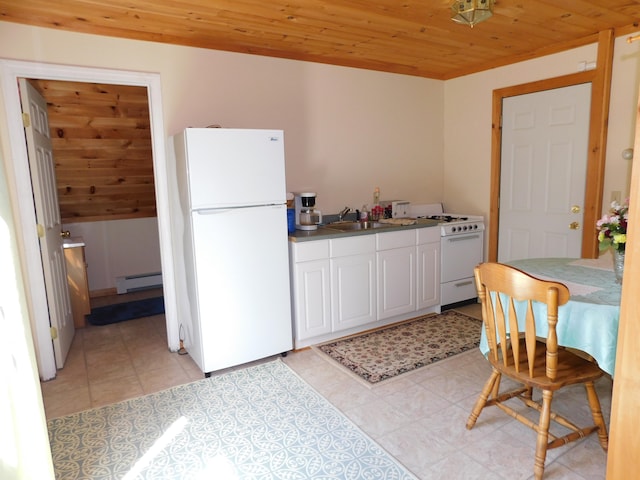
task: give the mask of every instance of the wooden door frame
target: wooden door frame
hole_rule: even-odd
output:
[[[600,216],[603,194],[607,133],[614,45],[615,38],[612,29],[599,33],[597,64],[596,69],[499,89],[493,91],[492,109],[491,175],[488,247],[488,261],[497,261],[498,255],[501,158],[502,132],[502,105],[505,98],[586,83],[592,83],[585,196],[583,206],[582,258],[598,258],[598,244],[595,232],[595,223]],[[584,228],[591,225],[594,228]]]

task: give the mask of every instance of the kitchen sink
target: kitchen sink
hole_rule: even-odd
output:
[[[393,226],[388,224],[377,222],[338,222],[326,225],[325,224],[325,228],[329,228],[334,230],[343,231],[356,231],[373,229],[386,228]]]

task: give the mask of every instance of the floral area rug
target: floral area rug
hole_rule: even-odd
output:
[[[316,348],[372,385],[466,351],[478,346],[480,341],[482,321],[455,311],[450,310],[440,314],[421,317],[394,326],[320,345]]]
[[[281,361],[277,360],[212,377],[127,401],[50,420],[48,424],[50,442],[56,479],[126,480],[209,479],[231,480],[312,479],[367,479],[416,480],[413,475]]]

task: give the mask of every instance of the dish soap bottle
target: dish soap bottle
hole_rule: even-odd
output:
[[[380,191],[379,187],[376,187],[373,194],[373,206],[375,206],[379,205],[380,199]]]
[[[368,222],[369,220],[369,216],[368,207],[365,203],[365,205],[363,205],[362,210],[360,213],[360,221],[363,222]]]

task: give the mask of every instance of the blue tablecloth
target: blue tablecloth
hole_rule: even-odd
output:
[[[615,280],[612,261],[608,255],[599,260],[556,258],[532,259],[513,261],[507,263],[539,278],[562,282],[569,288],[571,295],[569,302],[559,308],[559,317],[557,327],[558,344],[581,350],[595,359],[602,370],[613,376],[615,368],[616,349],[620,309],[621,287]],[[546,305],[536,304],[535,309],[537,334],[543,337],[547,335],[548,329],[546,317]],[[486,356],[489,350],[485,334],[483,329],[480,348]]]

